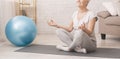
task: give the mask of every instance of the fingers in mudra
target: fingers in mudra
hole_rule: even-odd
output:
[[[52,20],[48,20],[48,25],[52,26],[57,27],[57,24],[54,20],[50,19]]]
[[[79,29],[85,30],[83,29],[87,28],[85,27],[85,23],[83,23],[80,27],[79,25]]]

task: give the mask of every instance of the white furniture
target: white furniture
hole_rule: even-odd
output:
[[[120,36],[120,16],[111,16],[111,14],[107,11],[103,11],[101,12],[100,12],[97,14],[98,16],[99,21],[98,19],[99,25],[99,32],[101,35],[102,40],[103,39],[107,39],[106,38],[107,33],[109,35],[115,35]]]

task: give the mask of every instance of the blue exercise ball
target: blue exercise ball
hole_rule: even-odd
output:
[[[29,18],[25,16],[17,16],[9,20],[6,26],[5,31],[6,36],[11,43],[17,46],[26,46],[30,44],[34,39],[36,37],[37,31],[36,26],[32,19]]]

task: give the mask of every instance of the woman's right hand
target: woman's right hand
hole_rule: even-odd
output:
[[[48,23],[48,25],[55,27],[59,28],[57,27],[59,27],[55,21],[53,20],[49,20]]]

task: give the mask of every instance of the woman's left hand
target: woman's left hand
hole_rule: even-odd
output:
[[[84,22],[80,27],[79,25],[79,29],[83,30],[84,31],[86,29],[85,24]]]

